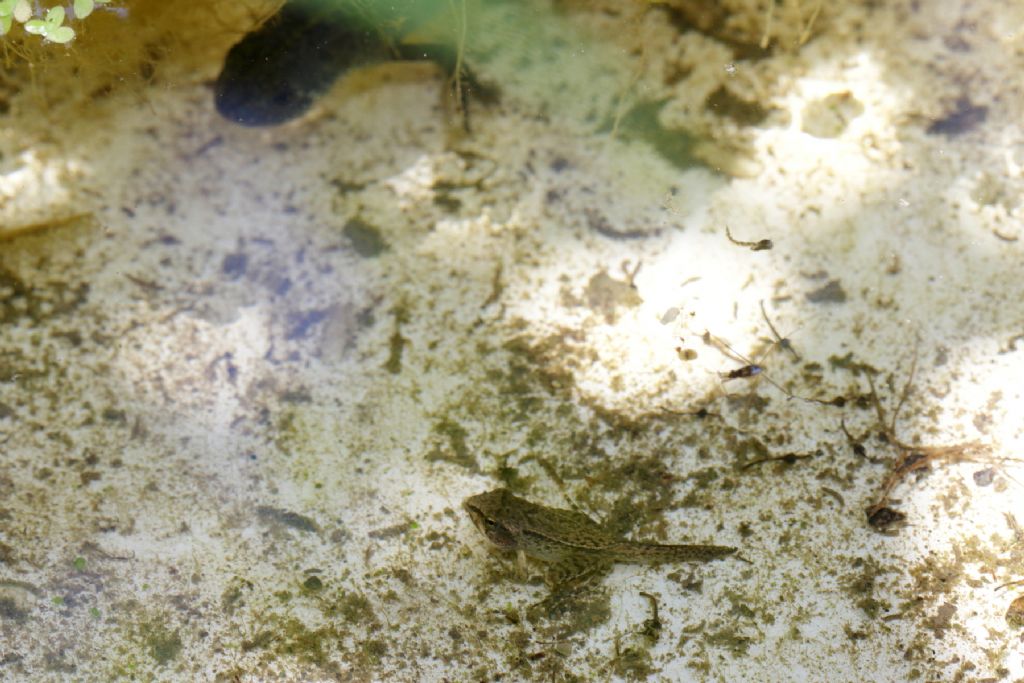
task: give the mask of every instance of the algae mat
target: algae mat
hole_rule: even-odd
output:
[[[228,4],[171,19],[146,2],[105,18],[110,30],[152,14],[131,62],[111,58],[94,31],[26,66],[14,55],[2,83],[0,294],[0,675],[4,680],[878,680],[1021,680],[1024,560],[1021,453],[1022,305],[1020,282],[1024,102],[1015,79],[1024,65],[1024,9],[1005,3],[786,3],[731,3],[483,3],[466,31],[465,62],[502,93],[493,105],[470,101],[470,131],[446,97],[442,74],[425,65],[382,64],[351,72],[292,124],[243,129],[217,117],[210,88],[228,47],[275,7]],[[513,559],[492,551],[460,505],[467,497],[502,486],[537,504],[580,511],[631,538],[737,546],[741,557],[708,564],[620,566],[600,582],[562,600],[549,600],[540,565],[520,576]]]

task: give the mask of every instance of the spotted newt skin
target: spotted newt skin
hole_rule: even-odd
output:
[[[303,115],[321,94],[328,90],[341,75],[352,68],[394,59],[434,61],[447,74],[454,74],[457,62],[457,52],[454,46],[443,44],[402,45],[394,27],[400,22],[381,15],[371,20],[356,0],[288,0],[277,13],[230,49],[214,86],[214,98],[217,111],[226,119],[245,126],[271,126],[281,124]],[[486,101],[493,98],[492,89],[480,86],[469,71],[463,71],[463,89],[475,89],[479,99]]]
[[[733,554],[736,548],[714,545],[670,545],[630,541],[608,530],[582,513],[538,505],[517,497],[505,489],[498,489],[467,498],[462,504],[476,526],[492,544],[502,549],[516,551],[521,570],[527,557],[548,563],[550,568],[545,580],[553,587],[575,584],[606,572],[615,562],[638,563],[655,563],[717,560]]]

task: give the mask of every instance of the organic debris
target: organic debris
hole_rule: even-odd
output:
[[[750,248],[753,251],[771,250],[774,246],[771,239],[763,239],[755,241],[743,241],[735,239],[732,235],[728,225],[724,228],[729,241],[736,245]]]
[[[911,390],[917,364],[917,357],[915,353],[910,372],[891,419],[887,421],[885,413],[878,396],[871,373],[865,373],[871,390],[871,400],[875,408],[880,428],[885,439],[897,448],[898,456],[883,484],[878,500],[865,511],[870,526],[882,532],[906,520],[906,515],[890,506],[890,493],[910,473],[928,470],[935,462],[955,463],[966,462],[991,462],[985,456],[991,451],[990,447],[979,442],[969,442],[960,444],[937,446],[911,445],[901,441],[896,434],[896,424],[900,412],[906,402]]]

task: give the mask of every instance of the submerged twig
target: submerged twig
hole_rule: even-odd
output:
[[[905,519],[905,515],[890,506],[890,496],[894,488],[911,473],[927,470],[937,461],[951,464],[963,462],[992,462],[982,457],[992,450],[989,445],[974,441],[959,444],[932,446],[905,443],[896,435],[896,425],[899,414],[909,398],[917,365],[917,355],[915,351],[910,373],[897,402],[891,419],[887,420],[871,374],[866,373],[871,393],[871,398],[882,434],[898,451],[898,456],[883,484],[878,499],[866,511],[869,524],[879,530],[883,530]],[[850,437],[843,424],[844,432]]]

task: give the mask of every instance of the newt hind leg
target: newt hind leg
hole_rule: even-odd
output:
[[[548,569],[545,579],[554,592],[582,587],[598,580],[607,574],[613,566],[613,562],[583,554],[572,554],[551,565]]]

